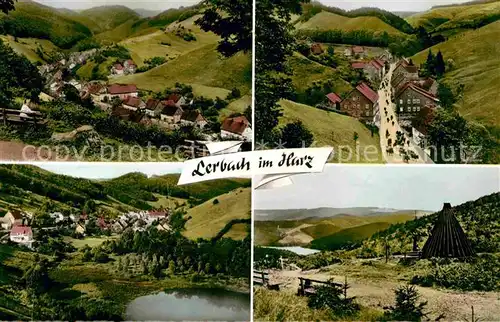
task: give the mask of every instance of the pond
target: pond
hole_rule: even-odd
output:
[[[144,296],[137,298],[128,304],[126,311],[126,320],[158,321],[173,320],[178,321],[182,320],[197,321],[250,321],[250,295],[219,289],[203,289],[173,289],[165,292]]]
[[[284,250],[290,251],[299,255],[309,255],[320,252],[320,250],[316,250],[314,249],[297,246],[281,247],[273,247],[269,246],[265,248],[270,248]]]

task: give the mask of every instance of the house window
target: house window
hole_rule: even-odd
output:
[[[401,100],[399,101],[402,106],[403,103],[403,99],[399,99]]]
[[[369,109],[369,104],[365,104],[365,109]]]
[[[419,106],[417,106],[417,111],[420,111],[421,107]]]
[[[370,112],[368,111],[366,111],[366,116],[370,116]]]
[[[416,112],[416,106],[413,106],[413,112]]]
[[[411,104],[411,99],[408,99],[407,102],[407,104]]]
[[[420,104],[420,99],[417,99],[415,100],[417,104]]]
[[[410,112],[411,112],[411,106],[408,106],[407,111]]]
[[[412,101],[414,105],[415,104],[417,103],[417,99],[413,99]]]
[[[401,105],[400,110],[400,112],[403,112],[403,107]]]

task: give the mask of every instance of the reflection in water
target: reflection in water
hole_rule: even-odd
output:
[[[154,321],[177,320],[240,321],[246,321],[250,320],[250,295],[217,289],[174,289],[166,293],[162,292],[157,294],[140,297],[132,301],[128,306],[126,312],[126,318],[129,320],[145,320]]]

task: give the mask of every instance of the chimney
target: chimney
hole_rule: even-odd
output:
[[[447,210],[451,209],[451,203],[444,203],[443,210]]]

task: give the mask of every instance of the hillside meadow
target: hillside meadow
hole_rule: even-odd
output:
[[[281,100],[280,105],[282,109],[283,115],[280,119],[281,125],[299,120],[314,134],[314,141],[313,146],[319,147],[326,146],[334,147],[336,152],[331,162],[339,162],[341,158],[347,158],[349,155],[349,146],[352,156],[349,163],[382,163],[383,159],[381,154],[378,134],[371,135],[371,131],[355,118],[297,103],[287,100]],[[353,138],[355,132],[358,134],[357,147]],[[344,147],[342,154],[338,151],[339,147]],[[366,147],[366,155],[364,152]]]

